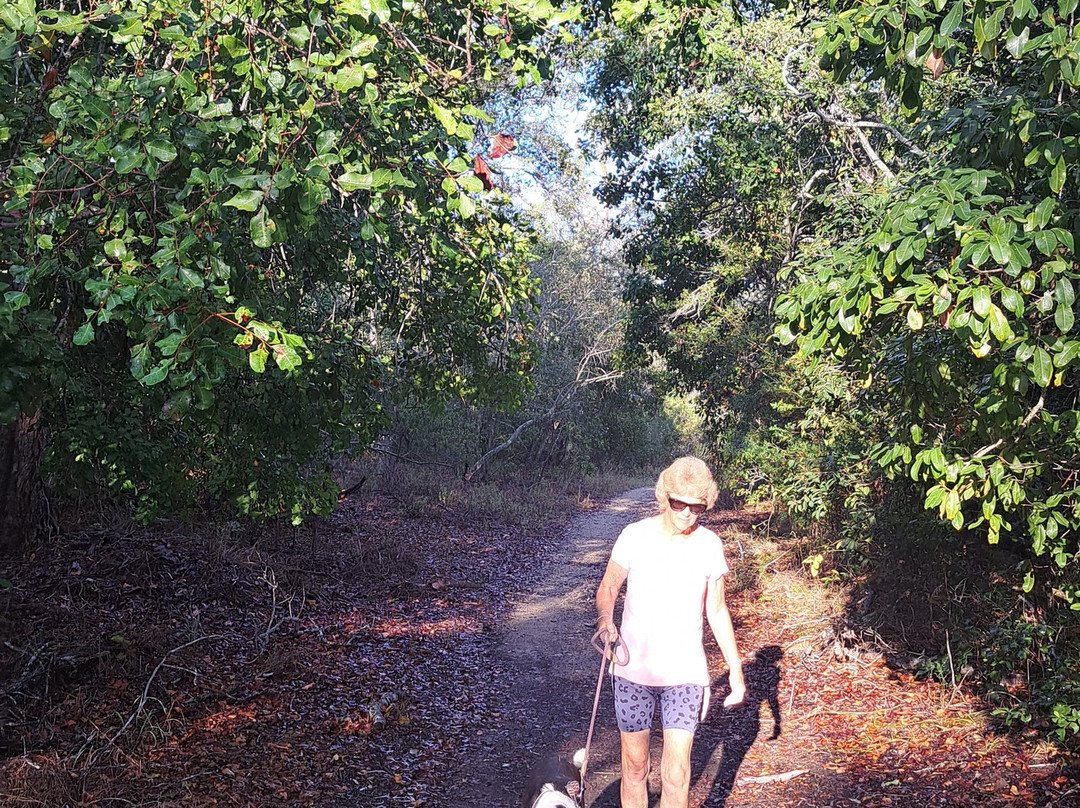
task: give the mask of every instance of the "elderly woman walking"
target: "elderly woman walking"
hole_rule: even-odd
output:
[[[660,808],[684,808],[688,805],[691,748],[698,723],[708,708],[710,676],[703,645],[703,613],[728,666],[731,692],[724,700],[725,707],[742,702],[745,692],[742,668],[725,596],[724,576],[728,571],[721,540],[714,532],[697,524],[698,517],[714,504],[719,492],[707,464],[696,458],[683,456],[661,473],[654,489],[660,513],[626,526],[616,541],[596,596],[600,637],[613,642],[621,636],[629,655],[626,663],[614,665],[614,699],[621,740],[622,774],[620,793],[622,808],[647,808],[650,732],[656,705],[660,706],[663,735]],[[614,625],[613,610],[623,584],[626,588],[620,629]]]

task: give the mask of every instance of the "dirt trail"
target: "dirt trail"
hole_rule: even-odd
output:
[[[750,529],[763,515],[737,511],[717,511],[702,520],[723,537],[733,570],[728,591],[748,685],[748,699],[740,708],[722,709],[727,675],[714,678],[712,706],[696,737],[692,761],[691,807],[794,808],[855,805],[894,808],[1016,806],[1055,808],[1080,805],[1075,769],[1050,746],[1001,735],[990,725],[983,705],[976,698],[890,669],[880,652],[839,631],[843,595],[774,562],[787,555],[784,548]],[[466,761],[446,780],[449,808],[516,807],[527,771],[539,756],[555,752],[569,754],[584,745],[600,658],[589,644],[594,618],[593,595],[614,540],[625,525],[655,511],[652,489],[633,490],[571,523],[558,550],[544,562],[540,583],[516,602],[502,623],[491,663],[499,692],[485,695],[496,717],[490,724],[475,727],[487,752],[484,759]],[[612,713],[609,681],[605,679],[586,783],[587,808],[618,807],[618,736]],[[658,792],[659,732],[654,728],[651,792]],[[725,668],[713,641],[707,640],[711,671]]]
[[[590,646],[595,616],[593,597],[613,542],[624,526],[655,511],[655,502],[651,487],[627,492],[596,511],[578,516],[566,530],[560,551],[547,560],[538,587],[515,604],[502,629],[493,664],[497,669],[501,689],[495,701],[501,719],[497,726],[478,729],[489,734],[489,745],[497,751],[494,759],[475,761],[455,778],[454,800],[447,808],[475,808],[479,806],[517,806],[518,790],[530,767],[542,754],[570,753],[584,746],[601,657]],[[605,684],[590,756],[587,796],[589,805],[613,804],[596,799],[618,779],[618,737],[610,707],[610,685]]]

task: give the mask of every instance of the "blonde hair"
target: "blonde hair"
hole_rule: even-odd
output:
[[[701,460],[695,457],[687,456],[676,460],[659,475],[655,488],[655,497],[661,508],[666,507],[669,495],[674,492],[697,499],[703,500],[709,509],[713,506],[718,496],[718,488],[708,466]]]

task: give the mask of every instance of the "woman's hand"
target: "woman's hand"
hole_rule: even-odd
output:
[[[617,642],[619,635],[618,630],[614,623],[612,616],[608,615],[601,615],[597,621],[597,638],[602,643],[609,643],[613,645]]]
[[[728,707],[742,703],[745,697],[746,689],[743,674],[740,666],[729,671],[729,684],[732,692],[724,699],[723,706]]]

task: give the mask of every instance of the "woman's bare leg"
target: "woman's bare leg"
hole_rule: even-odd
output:
[[[662,791],[659,808],[687,808],[690,779],[690,756],[694,735],[689,730],[673,728],[664,730],[664,739],[661,766]]]
[[[648,797],[647,782],[649,771],[649,758],[650,730],[637,732],[621,732],[622,773],[620,787],[621,808],[648,808]]]

